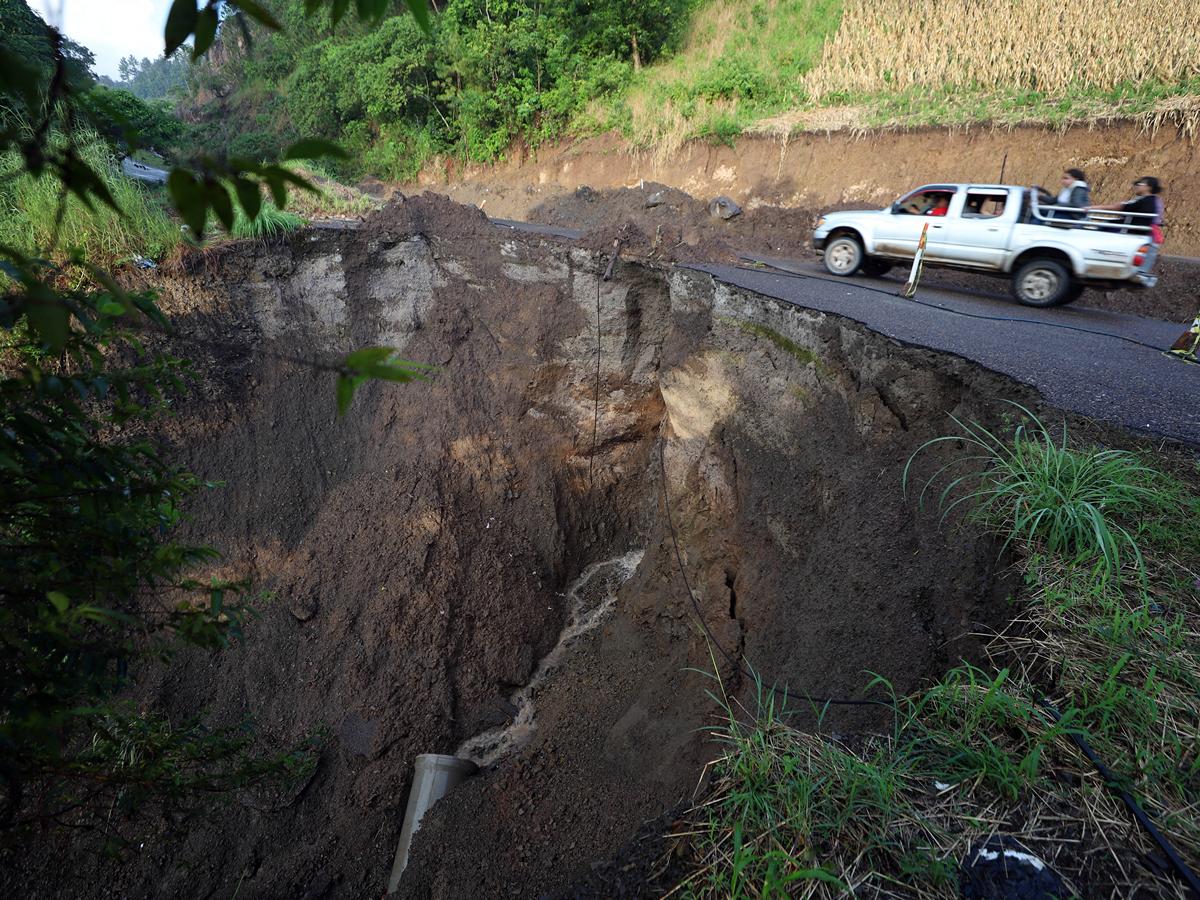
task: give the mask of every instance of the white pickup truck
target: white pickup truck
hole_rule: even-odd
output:
[[[848,276],[860,271],[870,275],[882,275],[898,261],[913,260],[924,226],[928,224],[925,264],[1012,277],[1013,293],[1022,304],[1041,307],[1071,303],[1088,287],[1152,287],[1158,281],[1151,271],[1157,252],[1150,239],[1150,216],[1133,213],[1095,213],[1043,203],[1033,188],[1006,185],[936,184],[919,187],[883,210],[829,212],[818,220],[813,239],[815,249],[823,254],[825,268],[834,275]]]

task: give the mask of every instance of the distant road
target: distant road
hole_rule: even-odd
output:
[[[168,174],[165,170],[149,166],[135,161],[128,157],[122,160],[122,172],[128,177],[147,182],[162,184],[166,182]]]

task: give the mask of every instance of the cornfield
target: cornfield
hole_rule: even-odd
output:
[[[818,100],[839,92],[872,93],[912,88],[1017,89],[1056,93],[1072,87],[1108,89],[1124,84],[1175,84],[1200,76],[1200,2],[1151,0],[946,0],[925,3],[912,0],[847,0],[837,34],[826,43],[820,63],[804,79],[811,97]]]

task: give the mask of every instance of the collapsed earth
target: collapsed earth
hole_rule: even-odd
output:
[[[391,134],[417,140],[412,110],[367,134],[331,94],[354,154],[271,118],[272,163],[207,146],[195,168],[173,165],[183,124],[164,126],[158,155],[128,146],[122,163],[82,118],[59,118],[83,97],[194,79],[163,116],[227,117],[205,140],[230,140],[284,58],[319,72],[374,40],[436,41],[421,65],[440,72],[446,143],[480,134],[469,66],[437,70],[438,60],[504,47],[528,14],[546,39],[571,18],[554,3],[544,12],[360,3],[343,39],[337,13],[317,28],[296,3],[201,4],[172,2],[163,60],[122,62],[122,85],[80,86],[87,51],[46,26],[46,89],[29,101],[47,125],[1,111],[10,168],[4,242],[0,524],[0,893],[29,898],[1190,897],[1200,861],[1200,479],[1196,297],[1188,175],[1196,169],[1186,117],[1140,133],[1131,119],[1088,128],[743,135],[642,145],[616,131],[539,146],[513,135],[507,162],[447,153],[390,173],[377,166]],[[661,15],[698,23],[687,35],[606,9],[557,39],[595,72],[629,64],[628,104],[694,57],[711,5],[663,4]],[[853,30],[874,27],[857,4],[811,29],[806,117],[828,109],[833,48],[868,59]],[[1070,172],[1095,171],[1093,202],[1036,190],[1041,143],[1053,140]],[[1137,164],[1175,169],[1149,214],[1106,203]],[[543,90],[566,104],[568,77],[559,59]],[[987,266],[940,254],[949,244],[996,255]],[[781,102],[745,65],[766,117]],[[28,6],[3,10],[7,53]],[[990,157],[1012,146],[1011,178],[995,180]],[[789,4],[767,3],[754,17],[800,15]],[[1135,199],[1162,185],[1138,168]],[[883,229],[912,225],[904,247]]]

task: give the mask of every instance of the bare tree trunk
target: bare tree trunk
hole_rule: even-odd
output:
[[[636,33],[631,33],[630,37],[631,43],[632,55],[635,71],[639,71],[641,67],[641,63],[637,40]]]

